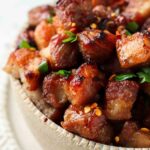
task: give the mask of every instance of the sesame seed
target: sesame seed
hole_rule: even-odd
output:
[[[97,116],[101,116],[102,115],[102,111],[98,108],[95,109],[95,113]]]
[[[117,144],[120,140],[120,137],[118,136],[115,137],[115,141]]]
[[[96,29],[97,27],[98,26],[94,23],[92,23],[91,26],[92,29]]]
[[[150,130],[147,128],[141,128],[140,130],[144,132],[149,132]]]
[[[84,106],[84,111],[85,113],[89,113],[91,110],[92,109],[88,106],[86,106],[85,108]]]

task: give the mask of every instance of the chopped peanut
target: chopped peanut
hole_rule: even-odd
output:
[[[98,28],[97,27],[97,26],[94,22],[92,25],[91,23],[91,28],[94,29]]]
[[[97,116],[101,116],[102,115],[102,111],[98,108],[95,109],[95,113]]]
[[[144,132],[149,132],[150,130],[147,128],[141,128],[140,130]]]
[[[117,144],[120,140],[120,137],[118,136],[115,137],[115,141]]]

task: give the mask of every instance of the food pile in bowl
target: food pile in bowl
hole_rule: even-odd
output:
[[[59,0],[55,6],[46,5],[33,8],[28,15],[28,25],[25,30],[21,32],[16,42],[16,47],[10,56],[4,70],[18,80],[35,105],[47,118],[52,120],[65,129],[84,138],[100,143],[111,145],[127,147],[136,147],[141,148],[146,147],[150,147],[150,0]]]

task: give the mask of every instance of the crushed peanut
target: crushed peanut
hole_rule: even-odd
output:
[[[91,110],[90,106],[86,106],[85,108],[84,106],[84,111],[85,113],[89,113]]]
[[[115,17],[116,15],[116,13],[111,13],[111,17]]]
[[[117,144],[120,140],[120,137],[118,136],[115,137],[115,141]]]
[[[97,103],[93,103],[91,106],[91,109],[93,109],[97,107],[99,105]]]
[[[141,128],[140,130],[144,132],[149,132],[150,130],[147,128]]]
[[[101,116],[102,115],[102,111],[98,108],[95,109],[95,113],[97,116]]]
[[[92,29],[96,29],[97,28],[97,24],[93,23],[90,25]]]

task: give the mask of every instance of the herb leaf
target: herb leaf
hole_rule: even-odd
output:
[[[35,48],[31,46],[28,42],[29,41],[23,40],[22,40],[19,45],[19,48],[25,48],[33,50],[35,50]]]
[[[131,36],[129,35],[133,35],[127,30],[126,31],[126,35]]]
[[[74,33],[70,31],[67,31],[64,33],[68,35],[68,38],[65,39],[61,42],[66,43],[70,43],[68,42],[72,43],[76,41],[77,41],[77,37],[75,33],[74,35]]]
[[[38,71],[39,69],[40,73],[47,73],[49,69],[47,61],[45,61],[41,62],[41,63],[38,67]]]
[[[49,17],[47,20],[48,23],[52,24],[53,22],[53,17]]]
[[[150,83],[150,68],[143,68],[142,71],[137,73],[138,77],[141,79],[141,83],[145,83],[146,82]]]
[[[122,81],[136,77],[136,75],[132,73],[127,73],[125,74],[121,74],[116,76],[115,79],[117,81]]]
[[[71,75],[71,71],[63,70],[58,70],[60,71],[56,72],[56,74],[61,75],[67,77],[69,77]]]
[[[139,26],[136,22],[132,21],[134,22],[130,22],[126,25],[126,29],[133,33],[135,33],[139,28]]]

